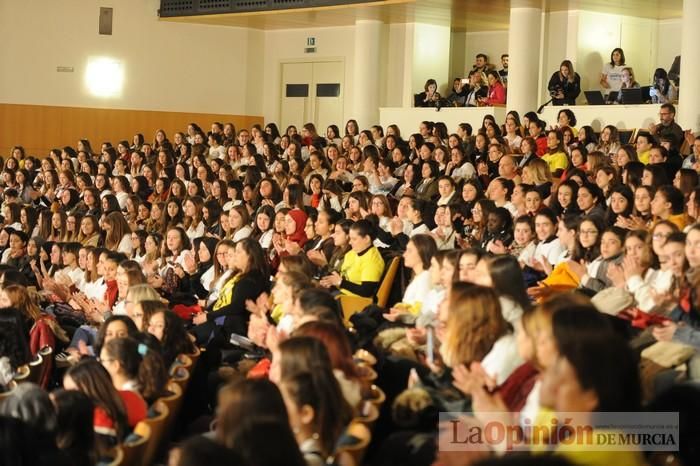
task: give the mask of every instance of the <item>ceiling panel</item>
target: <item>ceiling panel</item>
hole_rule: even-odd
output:
[[[383,2],[279,11],[207,15],[172,18],[161,18],[162,21],[168,21],[251,28],[269,30],[353,25],[357,19],[375,19],[390,23],[420,22],[441,25],[450,25],[454,30],[467,31],[508,30],[509,22],[509,10],[512,5],[541,5],[546,11],[585,10],[658,19],[679,18],[682,14],[682,0],[466,0],[388,0]]]

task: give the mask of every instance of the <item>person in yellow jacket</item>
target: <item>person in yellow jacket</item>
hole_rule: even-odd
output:
[[[342,294],[372,298],[376,294],[384,269],[385,263],[377,248],[373,244],[375,234],[374,227],[370,221],[362,219],[354,223],[350,229],[349,240],[351,250],[346,254],[341,267],[340,273],[334,272],[322,278],[320,284],[327,288],[335,287]]]
[[[649,132],[643,131],[637,135],[635,143],[636,147],[637,154],[639,161],[647,165],[650,161],[650,153],[652,148],[656,142],[653,136]]]
[[[569,166],[569,160],[565,152],[562,133],[558,130],[550,130],[547,134],[547,152],[542,157],[547,163],[553,176],[561,176],[561,173]]]

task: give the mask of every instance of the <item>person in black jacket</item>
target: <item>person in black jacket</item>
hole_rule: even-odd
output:
[[[561,64],[558,72],[555,72],[549,80],[548,89],[552,98],[553,105],[575,105],[575,102],[581,91],[580,86],[580,76],[574,71],[574,67],[570,60],[564,60]]]
[[[434,107],[438,106],[441,98],[440,94],[437,91],[437,82],[433,79],[428,79],[425,84],[424,88],[424,92],[419,93],[414,96],[414,107]]]
[[[222,331],[224,340],[228,341],[233,333],[246,336],[248,322],[250,314],[246,307],[246,300],[254,301],[264,292],[269,292],[270,286],[270,274],[263,250],[258,241],[251,238],[246,238],[237,243],[236,248],[229,248],[227,257],[229,268],[237,271],[223,286],[216,302],[208,308],[205,312],[194,317],[193,322],[197,327],[193,330],[198,342],[207,342],[217,328]]]

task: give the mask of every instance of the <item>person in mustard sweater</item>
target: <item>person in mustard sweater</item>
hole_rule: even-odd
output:
[[[547,152],[542,157],[547,163],[553,176],[556,177],[561,176],[561,173],[567,168],[569,161],[564,149],[562,133],[558,130],[550,130],[547,134]]]
[[[334,272],[322,278],[320,284],[327,288],[335,287],[342,294],[366,297],[373,297],[377,290],[384,270],[384,261],[377,248],[373,244],[375,234],[373,225],[367,220],[362,219],[354,223],[350,229],[349,240],[351,249],[345,256],[340,272]]]
[[[684,211],[684,197],[682,192],[676,188],[670,185],[663,185],[658,188],[651,203],[651,212],[657,222],[662,220],[666,220],[672,223],[678,227],[681,232],[688,225],[688,219],[687,215]]]
[[[649,132],[643,131],[638,134],[635,142],[637,155],[640,162],[644,163],[645,165],[649,163],[650,159],[650,153],[651,149],[656,143],[655,139]]]

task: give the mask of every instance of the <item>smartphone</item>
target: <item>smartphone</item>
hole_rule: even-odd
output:
[[[461,78],[461,83],[463,84],[467,84],[469,83],[469,79],[467,78],[463,78],[462,80]]]
[[[427,340],[426,344],[427,350],[427,361],[430,365],[434,364],[434,330],[432,326],[428,326],[427,329]]]

